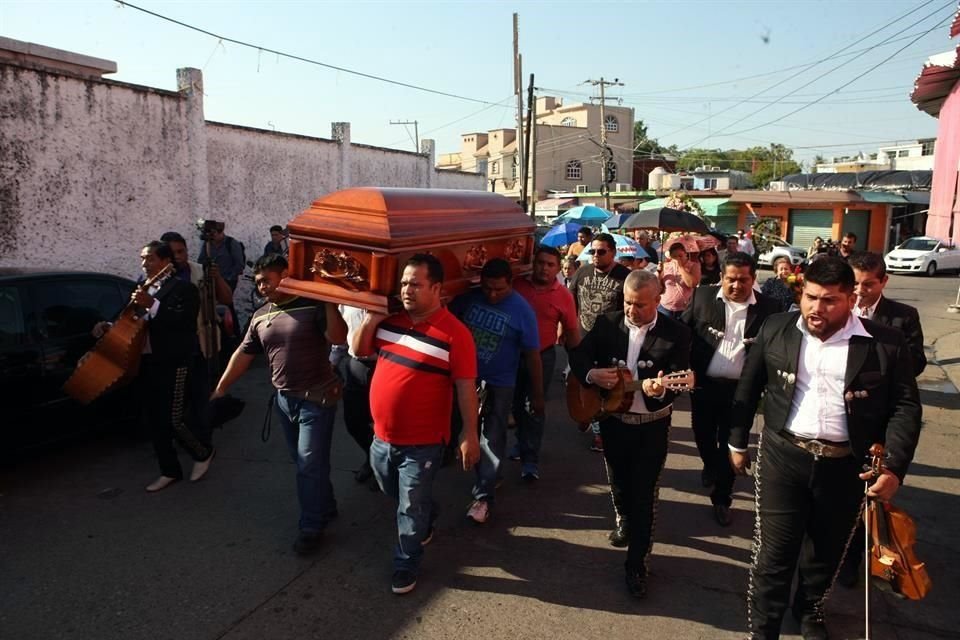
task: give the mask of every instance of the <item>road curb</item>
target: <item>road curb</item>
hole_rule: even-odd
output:
[[[933,350],[934,358],[933,364],[939,366],[950,381],[957,389],[960,389],[960,330],[938,337],[931,346]]]

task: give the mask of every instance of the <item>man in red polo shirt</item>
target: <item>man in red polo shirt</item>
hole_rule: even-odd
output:
[[[471,470],[479,459],[480,451],[477,428],[478,411],[476,389],[477,365],[475,345],[470,330],[440,305],[444,269],[438,259],[430,254],[416,254],[407,261],[402,274],[400,292],[404,311],[390,316],[369,312],[353,338],[353,350],[358,358],[379,353],[370,391],[370,403],[375,435],[370,448],[370,463],[377,481],[383,492],[397,501],[398,544],[395,551],[392,591],[397,594],[408,593],[415,588],[424,545],[432,538],[437,509],[432,500],[432,483],[450,434],[454,387],[463,421],[460,449],[464,470]]]
[[[580,332],[573,295],[556,278],[561,266],[561,255],[554,247],[540,246],[534,257],[533,271],[529,278],[517,277],[513,283],[514,288],[532,307],[537,319],[544,398],[548,390],[556,359],[555,346],[558,341],[558,325],[562,330],[562,339],[568,351],[580,343]],[[521,359],[515,390],[513,412],[517,423],[516,434],[517,442],[509,457],[522,461],[521,478],[530,483],[539,479],[539,453],[544,431],[545,415],[526,409],[532,406],[532,380],[525,363]]]

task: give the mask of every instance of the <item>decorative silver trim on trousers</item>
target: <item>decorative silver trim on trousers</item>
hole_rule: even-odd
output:
[[[184,447],[194,460],[206,460],[212,452],[210,448],[201,443],[194,433],[187,427],[183,420],[185,400],[185,390],[188,373],[187,367],[177,367],[176,372],[171,411],[171,421],[173,433],[176,439]]]
[[[755,594],[754,579],[754,572],[756,568],[762,543],[762,532],[760,512],[761,504],[761,475],[760,471],[762,455],[763,433],[761,429],[758,443],[754,474],[755,519],[754,534],[752,545],[750,568],[748,574],[748,588],[746,596],[748,632],[753,639],[752,610],[752,600]]]
[[[649,543],[643,559],[644,575],[649,575],[648,560],[653,548],[654,534],[657,520],[659,503],[659,491],[662,474],[668,454],[665,454],[654,486],[652,513],[649,535],[648,537]],[[669,447],[670,438],[669,434],[672,425],[668,421],[666,434],[667,446]]]

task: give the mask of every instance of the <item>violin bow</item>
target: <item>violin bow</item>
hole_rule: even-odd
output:
[[[871,559],[869,510],[871,501],[870,497],[866,495],[864,504],[863,522],[864,526],[864,592],[865,614],[865,640],[870,640],[869,605],[869,590],[871,575]],[[878,478],[882,472],[883,458],[884,449],[882,444],[876,443],[869,448],[871,458],[870,465],[865,465],[872,473],[872,478],[865,481],[865,496],[868,490],[872,480]]]

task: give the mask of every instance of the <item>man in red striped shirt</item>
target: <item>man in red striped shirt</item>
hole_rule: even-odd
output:
[[[407,261],[402,274],[400,292],[404,311],[390,316],[369,312],[353,340],[353,349],[358,358],[379,352],[370,392],[370,403],[375,435],[370,451],[370,462],[375,477],[383,492],[397,501],[398,542],[394,556],[393,593],[408,593],[415,588],[424,545],[432,539],[437,507],[432,500],[432,483],[449,439],[454,387],[463,419],[463,437],[460,448],[464,471],[472,469],[479,459],[480,451],[477,428],[478,411],[476,389],[477,366],[475,346],[470,330],[441,305],[443,270],[438,258],[428,254],[416,254]]]

